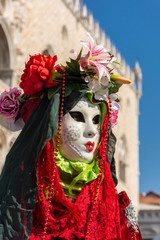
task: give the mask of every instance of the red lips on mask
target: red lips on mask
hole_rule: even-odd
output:
[[[87,141],[86,146],[89,152],[93,151],[94,147],[94,142],[92,143],[93,142],[88,142]]]

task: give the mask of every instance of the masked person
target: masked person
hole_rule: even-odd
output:
[[[23,96],[16,88],[1,94],[0,103],[0,111],[9,122],[14,126],[24,121],[25,125],[22,131],[7,156],[0,180],[0,237],[4,240],[14,239],[19,240],[28,239],[32,240],[51,239],[93,239],[97,240],[108,239],[121,240],[142,239],[131,203],[125,192],[117,193],[116,188],[117,180],[115,171],[114,154],[115,137],[112,132],[112,128],[116,122],[119,108],[117,91],[123,83],[130,83],[130,80],[114,75],[108,65],[116,63],[114,56],[101,45],[97,46],[90,35],[90,42],[82,42],[89,50],[87,54],[82,55],[82,51],[73,59],[64,66],[55,65],[56,56],[35,55],[30,57],[22,76],[20,86],[24,92]],[[10,105],[6,106],[9,99]],[[11,105],[15,107],[11,109]]]

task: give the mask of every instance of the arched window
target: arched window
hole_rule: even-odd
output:
[[[68,39],[68,31],[66,26],[64,25],[62,28],[62,39],[64,40]]]
[[[127,108],[130,108],[131,103],[130,105],[130,99],[128,97],[126,102]]]
[[[53,50],[51,46],[49,45],[47,45],[45,49],[42,51],[42,55],[50,56],[48,55],[53,56],[55,55]]]
[[[3,68],[7,69],[5,68],[9,68],[10,64],[9,53],[9,49],[6,37],[3,30],[2,26],[0,26],[0,53],[1,51],[0,58],[0,66],[1,70]]]
[[[119,177],[121,181],[126,182],[126,175],[127,159],[127,147],[126,140],[125,136],[123,136],[120,138],[119,145]]]
[[[12,70],[10,68],[10,55],[8,43],[6,36],[3,29],[1,25],[0,26],[0,80],[4,81],[7,85],[9,85],[11,84]]]
[[[0,157],[1,155],[0,164],[0,172],[1,172],[4,161],[5,156],[6,142],[6,138],[4,133],[0,128]]]
[[[50,54],[48,50],[46,49],[42,52],[42,56],[43,55],[49,56]]]

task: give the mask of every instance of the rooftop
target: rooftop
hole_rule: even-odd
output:
[[[139,200],[140,204],[144,204],[159,205],[160,207],[160,194],[153,191],[151,191],[147,193],[140,193]]]

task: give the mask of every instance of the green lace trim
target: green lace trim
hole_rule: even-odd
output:
[[[62,156],[60,152],[58,152],[58,159],[56,163],[61,173],[60,175],[63,188],[64,188],[65,192],[66,195],[71,197],[73,198],[77,198],[78,193],[81,191],[85,184],[97,178],[99,174],[99,168],[96,159],[95,159],[90,163],[83,162],[77,161],[71,161]],[[74,194],[73,192],[74,190]]]

